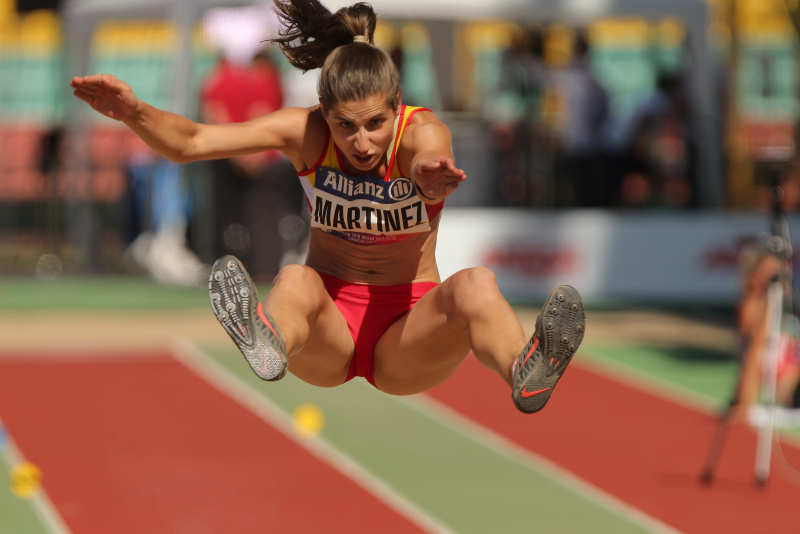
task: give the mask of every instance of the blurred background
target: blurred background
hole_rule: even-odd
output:
[[[74,75],[115,74],[147,103],[204,122],[240,122],[288,106],[315,106],[317,72],[300,73],[267,41],[279,31],[270,2],[227,0],[0,0],[0,453],[1,460],[0,533],[262,532],[265,514],[276,532],[517,532],[533,525],[558,532],[790,532],[796,530],[797,474],[787,467],[759,492],[751,486],[756,434],[741,424],[732,431],[711,490],[696,483],[720,412],[735,390],[746,335],[735,312],[746,291],[763,301],[767,286],[753,291],[754,253],[763,253],[775,185],[793,236],[800,236],[800,156],[797,151],[800,113],[800,5],[797,0],[373,0],[379,20],[374,43],[389,53],[401,71],[404,104],[431,108],[451,129],[456,160],[469,177],[446,201],[436,253],[443,278],[469,266],[489,266],[530,335],[542,297],[560,282],[577,286],[587,303],[589,330],[579,357],[545,414],[526,419],[515,413],[503,385],[470,357],[452,379],[429,394],[402,399],[382,395],[358,380],[333,390],[314,389],[290,377],[274,385],[255,380],[208,309],[205,283],[211,263],[224,253],[239,256],[265,293],[281,266],[305,261],[309,211],[292,165],[278,152],[178,166],[155,154],[121,123],[106,119],[72,96],[68,83]],[[798,433],[788,432],[778,461],[800,467]],[[285,461],[264,464],[260,451]],[[332,11],[349,4],[336,0],[325,3]]]

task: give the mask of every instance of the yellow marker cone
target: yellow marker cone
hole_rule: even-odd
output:
[[[40,488],[42,475],[41,470],[35,465],[29,462],[24,462],[13,467],[10,472],[10,487],[12,492],[20,498],[29,498],[35,495]]]
[[[316,405],[309,403],[298,405],[293,414],[293,426],[296,433],[303,438],[311,438],[317,436],[322,430],[324,426],[324,414]]]

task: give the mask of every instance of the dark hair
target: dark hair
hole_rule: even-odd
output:
[[[374,46],[373,39],[377,18],[370,4],[358,3],[332,13],[317,0],[275,0],[275,8],[282,25],[280,37],[274,40],[292,65],[305,71],[322,67],[318,87],[318,95],[322,104],[329,108],[340,102],[360,100],[377,95],[386,96],[388,104],[396,109],[398,93],[400,89],[398,72],[389,55]],[[353,40],[360,36],[367,42]]]

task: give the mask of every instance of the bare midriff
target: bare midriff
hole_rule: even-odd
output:
[[[364,246],[355,244],[315,228],[311,229],[308,256],[305,264],[318,272],[332,276],[351,283],[387,286],[415,282],[430,282],[441,283],[435,259],[435,247],[441,213],[430,222],[431,231],[415,234],[406,239],[391,244]]]

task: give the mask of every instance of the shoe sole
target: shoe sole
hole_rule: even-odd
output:
[[[256,287],[238,258],[228,255],[220,258],[214,263],[209,280],[209,295],[211,306],[218,320],[239,349],[256,375],[263,380],[274,381],[281,379],[288,369],[288,361],[285,355],[285,347],[282,337],[262,320],[258,312],[260,304]]]
[[[524,413],[533,413],[542,409],[549,399],[556,384],[579,347],[585,333],[585,312],[582,300],[577,290],[570,286],[560,285],[552,291],[537,319],[534,337],[538,338],[541,348],[538,355],[534,353],[533,369],[529,371],[524,368],[518,370],[519,375],[525,377],[514,388],[512,397],[517,408]],[[526,354],[533,348],[534,336],[522,353]]]

